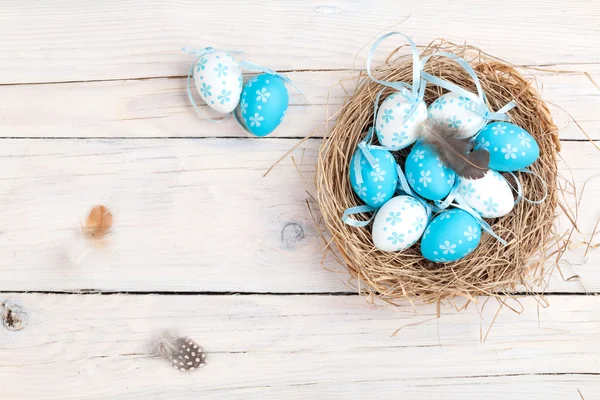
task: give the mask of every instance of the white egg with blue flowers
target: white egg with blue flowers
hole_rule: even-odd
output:
[[[406,195],[401,195],[393,198],[383,205],[375,217],[372,229],[372,236],[374,244],[380,250],[389,252],[396,251],[401,251],[410,247],[420,239],[428,222],[428,218],[426,210],[423,204],[412,196]]]
[[[460,130],[462,138],[467,138],[476,135],[484,126],[486,122],[485,118],[478,112],[474,110],[474,102],[469,98],[456,93],[450,92],[441,96],[430,105],[428,111],[429,117],[434,123],[446,125],[447,127]]]
[[[458,193],[467,204],[485,218],[497,218],[508,214],[514,208],[514,199],[511,188],[505,178],[497,172],[492,170],[488,170],[484,177],[476,180],[459,177],[458,184]]]
[[[376,118],[375,129],[380,144],[393,150],[399,150],[407,147],[412,144],[418,139],[420,126],[427,118],[427,106],[422,100],[414,104],[404,97],[399,93],[394,93],[389,96],[383,101],[378,110]]]
[[[195,85],[201,97],[206,103],[210,107],[216,111],[223,113],[228,113],[233,111],[239,103],[243,80],[242,73],[236,60],[228,54],[222,51],[212,51],[202,56],[197,62],[194,68],[193,73]]]

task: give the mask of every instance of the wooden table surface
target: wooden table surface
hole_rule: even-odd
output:
[[[241,1],[197,2],[190,0],[60,1],[0,0],[0,304],[21,308],[28,318],[23,330],[11,331],[0,323],[0,399],[467,399],[597,399],[600,394],[600,250],[584,256],[584,247],[574,248],[558,266],[549,263],[545,303],[530,297],[513,301],[499,312],[499,302],[483,298],[459,313],[450,304],[441,305],[439,320],[436,305],[373,306],[347,286],[348,274],[329,257],[321,264],[323,246],[306,205],[322,130],[293,153],[300,175],[289,157],[263,178],[271,164],[338,109],[353,87],[352,78],[364,65],[367,43],[386,29],[401,29],[422,46],[439,37],[476,45],[517,65],[538,67],[539,88],[551,106],[562,142],[560,172],[575,183],[580,197],[576,241],[588,240],[600,215],[600,151],[588,139],[600,140],[600,89],[593,81],[600,82],[600,2],[594,0],[394,1]],[[231,119],[217,126],[197,118],[185,94],[185,76],[192,58],[179,50],[187,45],[244,50],[244,58],[288,74],[305,95],[292,94],[288,116],[276,133],[265,139],[250,138]],[[178,372],[149,353],[149,342],[165,328],[195,338],[208,352],[208,366],[192,374]],[[70,256],[81,220],[93,204],[109,205],[115,216],[115,232],[108,247],[90,252],[76,264]]]

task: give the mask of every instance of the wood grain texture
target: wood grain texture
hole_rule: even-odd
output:
[[[331,259],[325,259],[326,268],[340,273],[328,272],[321,267],[323,245],[306,204],[314,173],[319,140],[309,140],[294,152],[296,169],[291,158],[286,159],[265,178],[264,172],[297,141],[284,139],[183,139],[175,140],[141,139],[130,140],[4,139],[0,148],[0,205],[1,226],[0,245],[0,290],[18,291],[47,290],[167,291],[312,292],[346,291],[347,274]],[[589,142],[565,142],[560,169],[567,176],[572,173],[578,189],[590,177],[579,212],[581,232],[590,234],[600,214],[597,203],[600,198],[599,153]],[[548,290],[566,292],[600,292],[599,253],[591,252],[586,263],[581,246],[565,258],[562,276],[554,275]],[[75,235],[89,210],[94,204],[104,204],[113,211],[115,231],[106,247],[89,249],[80,261],[75,262],[87,246]],[[577,281],[563,281],[574,275],[582,277]],[[575,243],[585,238],[573,236]]]
[[[549,308],[540,307],[534,298],[507,301],[520,315],[485,297],[458,314],[451,304],[442,304],[440,320],[435,306],[404,304],[395,309],[370,305],[346,286],[348,274],[328,256],[321,267],[323,245],[306,204],[310,200],[319,139],[309,140],[293,153],[298,172],[289,157],[264,178],[263,173],[293,145],[341,107],[353,87],[353,69],[363,69],[368,42],[384,30],[402,30],[423,46],[436,37],[472,44],[513,63],[543,66],[538,75],[564,142],[560,170],[584,194],[576,216],[581,233],[571,237],[574,243],[586,240],[600,217],[600,156],[581,131],[566,114],[570,112],[589,136],[600,141],[600,91],[583,72],[600,83],[599,29],[600,2],[586,0],[400,1],[239,1],[199,2],[191,0],[27,1],[4,0],[0,8],[0,375],[0,400],[341,399],[473,399],[592,400],[600,391],[600,297],[584,293],[600,294],[600,252],[585,253],[585,246],[574,247],[548,278]],[[288,116],[273,138],[251,139],[231,119],[218,126],[199,119],[188,104],[184,77],[193,58],[179,51],[188,45],[246,51],[242,58],[288,73],[305,95],[292,94]],[[190,336],[209,352],[207,368],[184,375],[150,354],[151,340],[166,328]],[[108,241],[91,247],[78,233],[91,206],[106,204],[114,215],[114,229]],[[377,64],[400,42],[390,41],[377,52]],[[88,290],[123,293],[110,295],[50,294]],[[25,314],[3,314],[4,303]],[[560,216],[559,229],[568,227]],[[26,316],[19,324],[14,315]]]
[[[282,2],[258,1],[243,3],[233,0],[210,3],[185,0],[134,0],[91,3],[79,0],[30,2],[4,0],[0,16],[0,83],[77,81],[177,76],[186,74],[191,58],[180,51],[183,46],[212,47],[244,50],[246,59],[277,69],[291,70],[352,68],[358,51],[387,26],[407,32],[421,46],[438,37],[478,45],[490,53],[518,64],[599,63],[600,54],[595,50],[600,39],[597,22],[600,17],[600,3],[586,0],[532,0],[525,3],[519,0],[469,1],[422,0],[391,1],[344,1],[310,2],[298,0]],[[391,44],[381,50],[381,59],[395,45]],[[364,49],[357,60],[361,66],[367,53]]]
[[[182,78],[160,79],[59,84],[0,86],[0,137],[245,137],[249,135],[231,118],[218,126],[201,118],[191,108],[186,91],[186,80]],[[347,96],[353,93],[358,72],[347,71],[289,73],[288,75],[302,91],[303,95],[290,88],[290,106],[285,120],[272,136],[277,137],[303,137],[322,126],[325,120],[339,110]],[[572,115],[591,138],[600,139],[600,90],[581,72],[570,74],[541,71],[523,71],[533,78],[534,74],[538,79],[536,85],[544,98],[549,104],[562,139],[586,139],[585,135],[571,119],[568,113]],[[595,65],[585,69],[600,82],[600,66]],[[582,70],[578,65],[566,65],[563,69]],[[315,136],[323,136],[325,130],[321,128]],[[32,109],[32,100],[36,103]]]
[[[300,399],[308,397],[316,399],[392,399],[402,392],[402,398],[495,399],[515,398],[540,399],[576,399],[578,389],[591,400],[600,389],[600,322],[600,296],[550,296],[551,308],[539,310],[533,298],[520,300],[524,311],[519,315],[505,308],[496,316],[499,304],[492,300],[456,313],[450,305],[442,306],[440,320],[436,319],[436,306],[418,305],[416,316],[408,305],[394,310],[384,307],[376,308],[353,296],[128,296],[3,294],[0,298],[20,305],[29,317],[28,325],[17,333],[0,328],[0,372],[3,398],[17,400],[116,399]],[[150,341],[164,329],[175,330],[196,340],[208,354],[207,367],[191,374],[174,370],[169,364],[149,355]]]

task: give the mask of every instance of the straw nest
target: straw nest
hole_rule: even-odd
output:
[[[434,42],[424,49],[422,56],[439,51],[448,51],[463,57],[474,67],[492,110],[497,110],[512,100],[517,103],[517,107],[509,112],[513,123],[530,132],[540,146],[540,158],[529,168],[546,182],[548,189],[547,199],[538,206],[522,201],[507,216],[488,221],[496,233],[508,242],[506,247],[485,232],[477,249],[463,260],[439,265],[421,257],[418,243],[403,252],[384,252],[375,248],[371,236],[371,226],[359,228],[344,224],[341,219],[344,209],[361,204],[349,183],[349,164],[358,144],[373,121],[373,105],[377,92],[383,87],[361,74],[355,94],[350,97],[338,116],[335,126],[323,141],[318,160],[316,181],[318,202],[326,227],[330,232],[341,259],[362,291],[392,303],[401,299],[437,302],[459,296],[472,300],[481,295],[499,296],[515,290],[519,284],[531,290],[533,280],[544,275],[543,261],[563,252],[552,234],[557,198],[557,171],[556,154],[560,149],[557,128],[546,105],[530,82],[512,66],[471,46],[455,45],[442,40]],[[453,61],[442,57],[435,57],[426,64],[425,71],[475,92],[475,86],[468,74]],[[396,57],[398,48],[375,73],[378,78],[389,81],[412,82],[412,64],[409,57]],[[543,197],[544,189],[540,180],[528,174],[517,173],[523,185],[523,194],[531,200]],[[443,93],[443,89],[428,84],[425,100],[428,105]],[[395,152],[398,162],[403,164],[408,151]],[[391,89],[381,96],[382,101],[391,93]]]

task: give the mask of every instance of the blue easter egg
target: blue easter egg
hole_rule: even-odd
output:
[[[289,97],[287,89],[283,80],[278,76],[264,73],[257,76],[247,82],[242,92],[240,105],[241,115],[247,130],[254,135],[262,137],[267,135],[274,131],[284,118],[288,107]]]
[[[455,181],[455,173],[442,162],[431,145],[416,144],[412,149],[406,161],[405,166],[406,177],[412,189],[421,197],[431,200],[440,200],[446,197],[450,193]]]
[[[375,168],[368,162],[360,149],[357,149],[350,163],[350,182],[354,191],[363,202],[370,206],[378,208],[387,202],[394,194],[397,184],[397,175],[396,162],[390,151],[375,149],[370,149],[370,152],[378,164]],[[362,179],[362,183],[357,183],[358,170]]]
[[[487,125],[477,136],[477,147],[487,149],[490,154],[489,168],[498,171],[515,171],[527,167],[537,160],[539,156],[539,146],[533,137],[525,130],[511,123],[503,122],[495,122]]]
[[[435,217],[427,227],[421,241],[421,254],[428,260],[436,262],[449,262],[458,260],[468,255],[479,245],[481,237],[481,227],[474,217],[467,212],[460,209],[454,209],[440,213]]]

